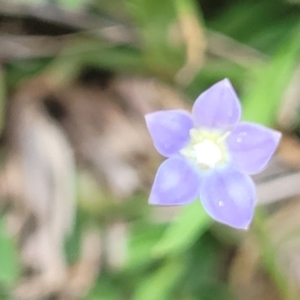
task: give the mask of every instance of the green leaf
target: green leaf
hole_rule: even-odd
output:
[[[161,237],[165,226],[158,224],[150,224],[138,222],[136,226],[131,231],[131,235],[129,245],[129,249],[128,258],[124,269],[131,270],[141,270],[141,268],[144,268],[150,264],[153,260],[152,252],[153,248],[157,242]]]
[[[158,242],[153,251],[154,257],[161,257],[167,255],[175,255],[179,254],[183,252],[187,249],[208,229],[212,222],[212,220],[207,214],[202,207],[198,201],[197,201],[185,208],[179,216],[168,228],[163,236]]]
[[[6,231],[4,219],[0,217],[0,281],[6,284],[10,284],[14,283],[18,276],[20,272],[20,267],[18,263],[18,258],[16,246],[15,242],[12,237],[9,236]]]
[[[257,122],[266,125],[270,125],[274,124],[280,101],[290,82],[296,68],[300,53],[300,45],[299,41],[300,37],[300,26],[299,25],[294,29],[292,33],[276,54],[271,62],[267,63],[260,68],[254,70],[257,75],[254,83],[250,86],[249,86],[243,98],[244,106],[244,119]]]
[[[139,31],[141,41],[143,58],[148,70],[153,74],[166,79],[172,79],[178,70],[183,66],[185,57],[185,51],[183,43],[180,40],[177,15],[172,0],[167,0],[163,1],[157,0],[125,0],[126,7],[136,23]]]
[[[121,72],[125,70],[128,73],[141,73],[145,68],[144,62],[139,52],[133,49],[128,48],[109,47],[111,48],[100,48],[96,51],[87,54],[86,58],[83,60],[89,65],[93,65],[105,69],[116,70],[114,71]]]
[[[61,6],[68,9],[78,9],[82,8],[87,1],[85,0],[57,0],[57,3]]]
[[[120,290],[121,289],[116,288],[116,282],[111,278],[108,276],[100,276],[89,293],[84,299],[87,300],[117,300],[121,299]]]
[[[185,268],[182,262],[176,261],[168,261],[165,265],[161,267],[155,272],[151,274],[139,285],[133,298],[133,300],[160,300],[165,299],[163,300],[171,299],[170,294],[172,290],[176,285],[182,274]]]

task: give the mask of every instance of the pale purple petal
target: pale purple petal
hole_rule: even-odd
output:
[[[232,131],[227,140],[229,153],[231,154],[233,165],[240,170],[249,174],[254,174],[260,172],[267,164],[278,146],[281,137],[281,133],[263,126],[250,123],[245,122],[241,123]]]
[[[239,122],[241,114],[241,106],[238,98],[229,80],[228,79],[224,79],[211,87],[200,95],[195,102],[193,108],[192,113],[194,121],[196,127],[200,128],[217,129],[221,130],[226,131],[232,128]]]
[[[191,202],[197,198],[199,194],[199,174],[185,159],[181,158],[170,158],[163,162],[159,168],[156,175],[149,199],[149,203],[155,205],[180,205],[187,204]]]
[[[202,181],[200,194],[200,198],[204,208],[211,216],[211,217],[220,222],[236,228],[247,229],[251,221],[253,216],[256,196],[254,183],[250,177],[233,169],[227,168],[228,169],[216,170],[212,174]]]
[[[182,110],[167,110],[163,111],[159,111],[152,113],[146,115],[146,123],[150,134],[153,140],[155,146],[159,153],[160,153],[164,156],[169,157],[179,152],[182,148],[186,146],[190,140],[189,130],[193,128],[193,122],[190,115],[186,112]]]

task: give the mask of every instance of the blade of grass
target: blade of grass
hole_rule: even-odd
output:
[[[176,220],[168,227],[166,231],[153,250],[153,255],[158,258],[160,257],[167,256],[177,255],[185,251],[209,228],[212,223],[212,220],[207,214],[197,200],[196,202],[184,208],[184,209]]]
[[[171,299],[170,296],[172,290],[176,285],[182,274],[185,268],[182,262],[178,261],[171,260],[171,261],[166,262],[164,266],[160,267],[155,273],[149,274],[147,278],[139,285],[133,298],[133,300],[154,300]]]
[[[251,84],[249,84],[248,88],[243,98],[244,108],[244,119],[260,123],[266,125],[274,125],[276,119],[277,113],[281,99],[289,84],[296,68],[300,53],[300,25],[298,25],[291,33],[289,37],[275,55],[273,59],[268,63],[259,68],[254,69],[254,71],[257,75],[255,81]]]

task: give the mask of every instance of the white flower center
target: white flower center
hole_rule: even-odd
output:
[[[222,156],[222,151],[218,145],[213,141],[208,139],[204,139],[203,142],[198,143],[193,146],[194,154],[197,161],[200,165],[203,165],[208,167],[211,168],[215,167],[216,164],[222,161],[223,155]]]
[[[228,159],[228,154],[226,144],[226,139],[229,133],[210,132],[196,129],[192,129],[190,132],[191,140],[189,145],[185,148],[181,150],[181,154],[189,159],[194,163],[201,169],[209,169],[213,168],[217,165],[226,162]]]

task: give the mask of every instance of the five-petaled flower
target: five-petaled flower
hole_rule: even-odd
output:
[[[256,193],[255,186],[249,174],[255,174],[263,170],[278,146],[282,133],[257,124],[246,122],[240,122],[241,112],[241,106],[237,96],[229,80],[225,79],[214,85],[199,96],[194,104],[191,115],[183,110],[169,110],[153,112],[145,116],[148,129],[158,152],[167,158],[158,169],[150,195],[149,203],[155,205],[182,205],[190,203],[199,197],[204,208],[211,217],[220,222],[236,228],[247,229],[253,217],[256,199]]]

